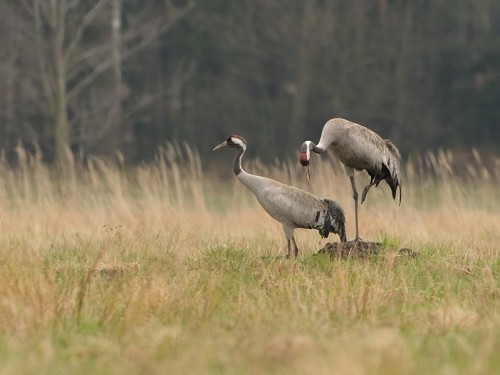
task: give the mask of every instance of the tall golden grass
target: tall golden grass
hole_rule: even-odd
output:
[[[59,181],[39,156],[19,148],[15,168],[4,160],[0,165],[0,372],[6,374],[29,373],[282,373],[468,373],[485,374],[500,368],[496,354],[500,348],[500,188],[500,159],[492,157],[485,163],[476,150],[460,160],[449,150],[411,158],[405,164],[402,206],[393,201],[385,184],[371,190],[360,212],[361,237],[412,249],[422,254],[417,260],[401,260],[389,253],[374,262],[324,260],[312,256],[324,243],[315,231],[299,230],[296,235],[301,252],[297,261],[271,257],[286,253],[281,225],[266,215],[251,194],[231,175],[232,152],[218,167],[228,170],[224,177],[204,173],[199,155],[185,144],[168,144],[160,150],[154,162],[135,167],[124,166],[121,156],[108,160],[92,158],[74,168],[65,181]],[[338,201],[345,209],[349,239],[353,237],[353,205],[349,181],[336,161],[325,156],[312,159],[312,185],[307,185],[298,161],[290,160],[267,166],[256,160],[243,161],[245,169]],[[362,174],[357,177],[359,190],[369,181]]]
[[[31,155],[19,147],[16,167],[10,167],[5,161],[0,166],[0,204],[3,214],[4,233],[9,234],[29,230],[59,233],[95,233],[96,225],[124,225],[130,230],[144,226],[163,232],[168,228],[175,227],[182,231],[193,228],[192,237],[205,233],[231,234],[235,236],[246,235],[255,231],[269,233],[278,238],[281,228],[259,208],[254,198],[230,173],[232,156],[228,151],[227,164],[219,166],[227,169],[223,179],[204,174],[198,153],[186,145],[169,144],[160,150],[154,162],[131,168],[123,165],[123,157],[107,160],[91,158],[83,165],[76,165],[70,178],[61,183],[38,155]],[[389,190],[383,182],[379,188],[372,189],[360,212],[362,234],[367,239],[386,235],[395,236],[405,241],[426,241],[438,239],[455,240],[464,236],[483,238],[484,232],[490,230],[499,209],[500,199],[500,158],[489,160],[491,168],[485,167],[477,151],[473,150],[465,163],[454,163],[453,152],[442,151],[411,159],[404,164],[403,201],[400,207],[391,199]],[[267,166],[258,161],[243,162],[249,172],[267,176],[282,182],[308,190],[319,196],[334,199],[345,208],[351,238],[353,234],[353,204],[349,182],[340,164],[329,157],[318,157],[312,161],[313,183],[308,186],[298,162],[290,160]],[[361,173],[357,178],[358,191],[367,183],[368,177]],[[297,236],[308,237],[305,231]]]

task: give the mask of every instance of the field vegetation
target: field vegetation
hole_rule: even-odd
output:
[[[314,231],[296,230],[296,237],[301,252],[297,259],[284,259],[286,244],[280,224],[269,217],[245,188],[230,174],[232,153],[227,152],[226,174],[204,173],[197,152],[175,143],[162,149],[154,162],[133,168],[124,166],[119,155],[113,159],[88,159],[61,182],[39,157],[18,149],[18,164],[0,164],[0,374],[200,374],[204,373],[259,374],[499,374],[500,368],[500,159],[483,160],[475,150],[464,159],[445,151],[412,158],[406,162],[402,205],[393,202],[387,185],[371,190],[359,213],[362,239],[383,242],[387,249],[368,259],[332,259],[315,253],[327,243]],[[354,213],[349,181],[336,161],[324,157],[312,159],[312,186],[307,186],[297,159],[266,166],[256,160],[244,164],[247,170],[307,189],[319,196],[333,198],[345,208],[349,240],[354,236]],[[416,258],[403,257],[390,250],[408,246],[419,254]],[[367,180],[360,174],[358,186]]]

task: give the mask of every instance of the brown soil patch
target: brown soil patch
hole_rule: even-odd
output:
[[[123,278],[126,273],[135,272],[139,270],[139,263],[123,264],[109,264],[101,263],[96,266],[92,271],[92,276],[99,277],[104,279],[111,280],[117,278]]]
[[[396,251],[393,249],[386,249],[382,244],[377,242],[355,241],[350,241],[346,242],[340,242],[328,243],[321,249],[316,254],[328,254],[332,257],[339,258],[359,258],[364,259],[372,255],[376,255],[383,250],[394,252]],[[406,256],[413,258],[417,256],[417,253],[408,248],[402,248],[397,251],[397,255]]]

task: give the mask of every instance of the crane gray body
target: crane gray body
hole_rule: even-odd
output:
[[[287,239],[291,239],[294,229],[299,228],[317,229],[321,233],[322,237],[328,237],[329,232],[339,233],[341,238],[344,231],[338,224],[344,221],[343,212],[337,204],[337,211],[334,211],[334,215],[330,212],[326,203],[321,199],[305,191],[276,181],[271,179],[250,174],[242,171],[237,177],[254,195],[262,207],[269,215],[282,224],[286,235]]]
[[[344,119],[340,119],[336,118],[329,121],[324,125],[317,149],[324,150],[329,149],[334,153],[335,157],[339,160],[346,166],[349,175],[353,174],[352,170],[366,170],[373,179],[384,180],[390,185],[394,199],[396,192],[396,188],[401,186],[401,178],[400,165],[401,157],[398,149],[394,146],[390,140],[383,139],[377,134],[371,130],[363,126]]]

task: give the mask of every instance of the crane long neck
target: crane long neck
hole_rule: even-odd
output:
[[[236,176],[237,176],[243,172],[243,167],[242,169],[241,163],[242,157],[245,151],[245,148],[241,147],[238,147],[233,162],[233,170]]]
[[[237,179],[251,191],[257,198],[259,197],[263,187],[262,182],[262,177],[248,173],[242,168],[241,163],[242,157],[246,150],[246,147],[238,147],[237,151],[234,158],[233,165],[233,170],[235,174]]]
[[[317,145],[312,142],[311,141],[311,146],[310,150],[315,153],[320,154],[324,152],[327,149],[328,145],[325,145],[321,139],[318,145]]]
[[[317,145],[312,142],[312,151],[316,153],[321,153],[325,151],[331,144],[335,142],[338,134],[338,131],[344,128],[343,124],[338,122],[336,118],[326,123],[322,130],[321,134],[320,139]]]

